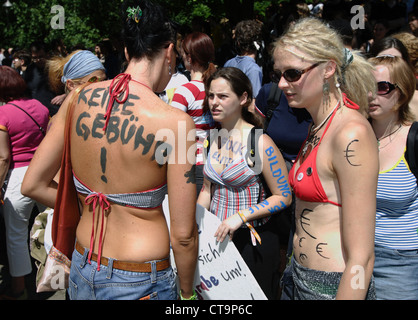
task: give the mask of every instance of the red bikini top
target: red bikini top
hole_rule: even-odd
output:
[[[310,202],[329,203],[342,207],[339,203],[329,200],[323,188],[317,172],[316,159],[318,149],[336,113],[339,108],[335,108],[329,121],[322,135],[318,144],[313,149],[307,157],[301,164],[297,170],[295,170],[295,164],[289,172],[289,182],[297,198],[301,199],[301,200]],[[352,109],[358,110],[359,106],[347,98],[345,94],[343,94],[343,99],[344,105]],[[297,163],[301,155],[302,149],[299,153],[295,163]],[[307,138],[303,145],[305,145]]]

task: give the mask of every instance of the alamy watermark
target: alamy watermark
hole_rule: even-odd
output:
[[[55,14],[51,19],[50,24],[52,29],[56,30],[57,29],[64,29],[65,27],[65,8],[60,5],[55,5],[51,7],[51,11],[50,12],[51,14]]]
[[[365,273],[364,267],[359,265],[358,265],[351,267],[351,274],[353,274],[353,276],[351,279],[351,287],[354,289],[358,289],[363,290],[366,288]]]
[[[65,269],[67,268],[60,265],[55,265],[57,266],[53,266],[51,270],[49,275],[50,279],[49,283],[52,290],[62,290],[67,288],[68,286],[68,271],[70,271]]]
[[[354,5],[351,9],[350,13],[354,15],[351,20],[350,24],[352,29],[354,30],[361,29],[365,29],[365,11],[363,6],[358,5]]]

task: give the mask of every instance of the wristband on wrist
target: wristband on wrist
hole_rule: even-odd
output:
[[[241,219],[246,225],[250,230],[251,234],[256,238],[260,245],[261,245],[261,238],[253,226],[249,223],[248,222],[245,216],[239,211],[238,210],[238,215],[239,215]]]
[[[187,300],[185,301],[197,300],[197,294],[195,290],[193,290],[193,294],[188,298],[184,298],[181,293],[181,289],[179,293],[180,297],[180,300]]]

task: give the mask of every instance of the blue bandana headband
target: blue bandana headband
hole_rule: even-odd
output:
[[[65,84],[67,80],[72,79],[77,79],[82,78],[90,74],[95,71],[100,70],[106,71],[103,65],[97,57],[91,52],[87,50],[83,50],[78,52],[71,57],[69,61],[65,64],[61,81]]]

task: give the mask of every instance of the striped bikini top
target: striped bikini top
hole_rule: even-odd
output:
[[[403,154],[396,164],[390,169],[379,173],[376,200],[376,217],[375,244],[388,248],[403,250],[413,250],[418,249],[418,191],[416,178],[410,170]]]
[[[101,216],[101,227],[99,241],[98,261],[100,261],[102,248],[104,220],[105,212],[109,210],[110,206],[110,202],[127,207],[150,209],[161,206],[167,192],[167,184],[164,184],[152,189],[140,192],[133,193],[113,194],[105,194],[93,191],[78,179],[73,171],[73,178],[76,189],[78,193],[86,195],[85,204],[93,206],[93,219],[88,260],[90,262],[93,251],[95,230],[94,230],[96,210],[99,205],[99,213]],[[97,269],[100,270],[100,263],[98,263]]]
[[[265,200],[266,194],[263,184],[259,175],[250,168],[245,158],[246,150],[242,150],[241,156],[232,160],[222,157],[217,148],[213,148],[213,151],[209,149],[203,172],[205,176],[212,184],[213,189],[210,207],[210,212],[216,215],[222,221],[237,212],[251,207]],[[227,164],[220,174],[213,167],[211,161],[215,161],[219,163]],[[266,222],[270,218],[264,218],[249,222],[252,226],[257,226]]]

